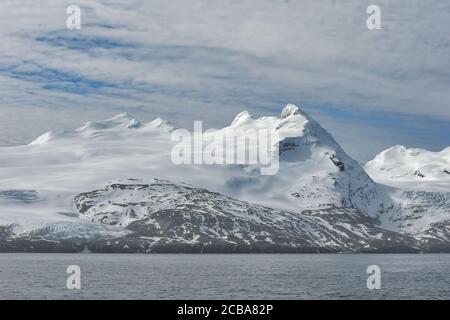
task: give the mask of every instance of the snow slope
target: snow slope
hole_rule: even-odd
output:
[[[330,134],[315,121],[297,107],[293,105],[288,105],[282,110],[281,117],[266,117],[256,118],[245,112],[238,115],[229,127],[220,130],[215,134],[225,134],[230,130],[239,129],[246,136],[251,135],[255,128],[269,128],[273,131],[274,152],[278,153],[280,162],[278,174],[271,176],[261,176],[259,172],[251,169],[235,171],[235,168],[226,173],[226,185],[230,188],[219,190],[225,193],[243,199],[281,208],[299,212],[312,209],[323,209],[333,207],[353,207],[370,216],[376,216],[383,211],[386,200],[386,196],[383,192],[369,177],[357,162],[348,156]]]
[[[359,165],[345,153],[329,134],[314,121],[291,104],[283,112],[283,118],[271,117],[254,118],[245,112],[237,116],[231,125],[212,134],[219,135],[238,128],[245,134],[256,128],[268,128],[277,134],[280,144],[280,170],[275,176],[261,176],[258,166],[203,165],[174,165],[171,160],[171,151],[175,143],[171,139],[171,132],[175,128],[168,122],[160,119],[144,124],[125,113],[108,120],[87,123],[78,129],[71,131],[54,131],[46,133],[26,146],[1,148],[0,159],[0,190],[31,190],[38,195],[39,200],[26,203],[17,200],[1,200],[1,206],[14,214],[1,215],[0,222],[19,219],[23,222],[39,223],[45,220],[52,221],[62,219],[56,212],[73,212],[72,199],[75,194],[95,188],[115,179],[128,178],[158,177],[176,181],[183,181],[246,200],[297,211],[334,206],[354,206],[372,215],[376,214],[380,205],[378,188]]]
[[[406,187],[409,184],[413,189],[416,184],[420,188],[425,185],[429,188],[434,186],[438,188],[450,182],[450,146],[439,152],[432,152],[427,150],[414,148],[408,149],[403,146],[397,145],[386,150],[380,153],[372,160],[366,163],[365,168],[369,175],[378,181],[391,185],[397,184],[402,187]],[[420,183],[425,182],[425,184]]]
[[[421,240],[429,242],[438,239],[449,241],[450,225],[450,147],[438,152],[433,152],[422,149],[409,149],[397,145],[382,152],[366,164],[364,168],[378,183],[386,185],[393,203],[393,208],[388,215],[381,216],[381,222],[386,228],[414,235]]]
[[[261,165],[221,165],[191,164],[175,165],[171,157],[173,148],[181,143],[172,141],[171,137],[176,127],[168,121],[158,118],[148,123],[143,123],[126,113],[106,120],[89,122],[77,129],[68,131],[53,131],[44,134],[25,146],[0,148],[0,226],[14,225],[14,234],[24,236],[35,235],[68,239],[76,238],[91,239],[124,237],[127,233],[126,225],[109,225],[93,219],[81,219],[79,210],[74,204],[74,198],[79,194],[101,189],[106,185],[125,180],[162,178],[178,184],[182,182],[246,202],[285,212],[292,212],[300,216],[317,212],[331,215],[330,220],[338,212],[356,212],[360,220],[375,219],[381,222],[381,226],[395,231],[410,232],[391,218],[399,215],[408,221],[410,207],[401,205],[405,194],[397,189],[378,184],[371,179],[357,162],[347,155],[329,133],[310,117],[295,106],[289,105],[283,109],[280,117],[254,117],[245,111],[236,116],[228,127],[206,133],[205,138],[215,138],[238,132],[253,142],[255,130],[264,129],[270,131],[271,141],[270,151],[272,158],[279,157],[279,171],[274,175],[261,175]],[[413,228],[417,235],[427,231],[427,222],[441,223],[448,210],[448,203],[445,199],[437,202],[442,214],[439,219],[424,219],[424,227]],[[431,180],[429,170],[422,169]],[[437,175],[438,171],[429,169]]]

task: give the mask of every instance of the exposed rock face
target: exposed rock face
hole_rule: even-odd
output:
[[[416,252],[422,249],[420,243],[411,237],[382,229],[376,226],[376,220],[361,214],[357,210],[350,208],[336,208],[313,211],[306,211],[301,214],[266,207],[234,199],[221,194],[183,184],[176,184],[161,180],[155,180],[149,184],[132,182],[111,184],[102,189],[77,195],[74,200],[81,217],[90,221],[119,226],[132,232],[127,236],[88,244],[91,251],[110,252],[276,252],[331,252],[348,251],[371,252]]]

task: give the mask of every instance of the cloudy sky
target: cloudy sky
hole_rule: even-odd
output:
[[[238,111],[247,110],[256,115],[278,115],[285,104],[292,103],[301,106],[331,132],[349,153],[360,161],[365,161],[381,150],[395,144],[439,150],[450,144],[450,1],[394,0],[387,1],[338,0],[251,0],[235,1],[213,0],[104,1],[22,0],[1,0],[0,8],[0,146],[24,144],[46,131],[54,129],[73,129],[85,121],[106,118],[125,111],[146,122],[160,116],[189,129],[194,120],[205,120],[205,127],[219,127],[229,124]],[[66,7],[75,3],[82,8],[82,30],[67,30],[66,25]],[[369,31],[366,26],[367,8],[371,3],[381,6],[382,30]]]

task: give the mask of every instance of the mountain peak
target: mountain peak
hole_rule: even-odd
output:
[[[171,122],[160,117],[159,117],[147,123],[146,122],[145,127],[152,128],[163,128],[168,130],[171,131],[177,127],[172,123]]]
[[[115,134],[121,132],[128,132],[128,130],[132,130],[139,129],[143,127],[140,121],[135,118],[128,113],[124,112],[105,120],[91,121],[86,122],[84,125],[74,130],[64,131],[50,131],[40,136],[31,142],[30,145],[39,145],[64,138],[80,138],[97,137],[104,136],[108,133]],[[169,122],[159,118],[149,124],[150,127],[163,127],[169,126]]]
[[[394,146],[393,146],[385,150],[384,152],[394,151],[399,152],[406,152],[404,151],[408,150],[405,146],[401,145],[396,145]]]
[[[299,114],[299,108],[295,105],[291,104],[287,104],[282,110],[281,115],[281,119],[283,119],[293,115]]]
[[[389,184],[400,181],[419,181],[448,180],[450,177],[449,171],[450,163],[450,155],[446,150],[450,149],[448,148],[438,152],[433,152],[428,150],[416,148],[407,148],[401,145],[397,145],[379,153],[374,159],[366,163],[365,168],[369,174],[379,181]]]
[[[297,115],[301,115],[304,118],[309,121],[314,121],[310,116],[299,107],[293,104],[287,104],[282,110],[281,115],[281,119],[289,118],[289,117]]]
[[[242,125],[247,124],[251,119],[252,121],[253,117],[247,110],[241,112],[235,117],[230,126],[233,127],[241,126]]]
[[[119,114],[118,114],[109,119],[110,120],[130,120],[135,118],[133,117],[127,112],[124,112]]]
[[[119,127],[125,127],[130,129],[134,129],[140,127],[141,123],[135,118],[130,115],[130,114],[126,112],[117,115],[109,119],[97,121],[89,121],[83,126],[76,131],[84,131],[90,129],[98,130],[102,130],[113,129]]]

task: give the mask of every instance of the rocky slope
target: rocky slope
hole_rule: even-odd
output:
[[[420,244],[412,238],[384,230],[376,226],[376,220],[363,215],[352,209],[332,208],[300,214],[249,203],[228,197],[221,194],[183,184],[175,184],[167,181],[155,180],[150,183],[130,181],[108,185],[105,188],[77,195],[74,200],[81,217],[90,221],[122,227],[132,232],[125,238],[105,241],[91,246],[93,250],[131,251],[148,252],[152,251],[221,252],[326,252],[351,251],[416,252],[419,248]]]
[[[261,175],[261,164],[240,165],[174,164],[171,153],[174,147],[184,147],[183,142],[172,140],[175,126],[160,118],[145,124],[125,113],[108,120],[89,122],[76,130],[48,132],[26,146],[0,148],[0,251],[76,252],[88,249],[97,252],[342,252],[353,251],[384,252],[449,251],[449,199],[446,176],[442,177],[435,168],[448,160],[447,153],[441,152],[440,159],[433,158],[433,165],[421,167],[419,171],[426,173],[427,179],[420,178],[412,189],[411,183],[394,178],[381,179],[375,172],[405,171],[404,161],[388,159],[389,152],[366,165],[366,169],[375,177],[376,183],[357,162],[348,156],[328,132],[306,114],[293,105],[288,105],[278,117],[255,117],[246,112],[240,113],[228,127],[204,134],[210,139],[237,133],[255,142],[257,129],[266,129],[269,133],[271,158],[279,160],[277,174]],[[224,146],[224,153],[229,154],[229,146]],[[417,175],[405,175],[417,179]]]

